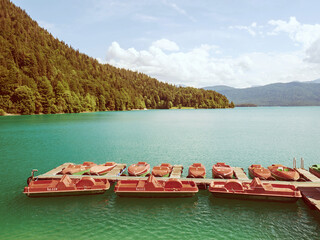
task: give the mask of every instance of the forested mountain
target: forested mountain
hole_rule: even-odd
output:
[[[47,113],[69,113],[87,111],[122,110],[139,109],[146,108],[150,109],[180,107],[211,108],[224,108],[233,107],[226,97],[216,92],[188,87],[184,88],[161,82],[144,74],[114,67],[107,64],[100,64],[97,60],[79,52],[62,41],[54,38],[51,34],[41,27],[27,15],[25,11],[16,6],[8,0],[0,0],[0,108],[9,113],[32,114]]]
[[[304,82],[276,83],[263,86],[240,89],[224,86],[205,87],[204,89],[214,90],[226,96],[231,100],[237,105],[246,104],[254,104],[260,106],[320,106],[320,85],[319,80],[314,80],[316,81]]]

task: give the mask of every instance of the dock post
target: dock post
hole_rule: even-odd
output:
[[[304,160],[305,159],[301,158],[300,168],[304,169]]]
[[[295,170],[296,166],[296,158],[294,156],[293,161],[293,167]]]

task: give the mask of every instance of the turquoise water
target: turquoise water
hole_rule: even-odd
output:
[[[300,200],[293,204],[286,204],[217,199],[213,198],[207,191],[201,191],[192,199],[131,199],[119,198],[110,190],[105,195],[32,199],[23,195],[22,191],[30,174],[31,169],[36,168],[43,173],[65,162],[81,163],[85,161],[100,163],[111,161],[130,164],[139,161],[147,161],[153,166],[166,162],[185,165],[184,176],[188,166],[195,162],[203,162],[211,176],[210,169],[215,162],[222,161],[245,169],[254,162],[266,166],[276,163],[292,166],[293,157],[305,159],[305,167],[320,161],[320,107],[272,107],[268,108],[244,108],[213,110],[159,110],[52,115],[0,117],[0,162],[2,167],[1,176],[0,209],[0,239],[151,239],[320,239],[320,218]]]

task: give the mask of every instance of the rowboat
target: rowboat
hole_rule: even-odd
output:
[[[278,180],[283,181],[297,181],[300,177],[299,173],[295,170],[291,168],[284,166],[280,164],[273,164],[273,165],[268,167],[273,177]]]
[[[271,176],[271,173],[269,169],[263,167],[259,164],[252,164],[248,169],[250,177],[252,178],[257,177],[262,180],[271,180],[275,179]]]
[[[316,165],[312,165],[309,169],[310,172],[319,178],[320,178],[320,164],[314,164]]]
[[[61,179],[54,179],[48,180],[44,179],[39,179],[35,178],[30,181],[27,187],[25,187],[23,192],[26,196],[31,197],[46,197],[65,196],[80,195],[97,194],[101,194],[110,188],[110,182],[106,179],[94,179],[88,176],[85,176],[79,179],[70,178],[68,175],[63,175]]]
[[[138,176],[142,177],[148,175],[150,171],[150,164],[149,164],[145,162],[138,162],[138,163],[130,165],[128,169],[128,172],[130,176]]]
[[[188,175],[189,178],[205,178],[206,174],[206,170],[204,166],[200,163],[196,163],[192,164],[189,168]]]
[[[91,167],[96,166],[96,164],[92,162],[85,162],[82,164],[77,164],[79,165],[71,164],[70,164],[60,172],[56,174],[61,175],[66,175],[64,174],[73,175],[81,175],[86,172],[88,172]]]
[[[157,177],[169,177],[169,176],[172,171],[172,165],[167,163],[163,163],[159,166],[157,166],[153,167],[152,174],[153,175]]]
[[[219,197],[237,199],[259,200],[270,201],[293,202],[297,201],[298,199],[302,197],[300,192],[295,186],[288,184],[281,184],[261,183],[261,180],[259,178],[255,178],[250,182],[240,182],[239,180],[231,179],[226,182],[220,182],[214,181],[209,185],[209,190],[214,197]]]
[[[151,198],[155,198],[190,197],[194,196],[198,192],[198,188],[193,181],[181,181],[178,179],[170,179],[167,181],[158,180],[152,175],[150,175],[147,180],[122,180],[118,181],[114,189],[116,194],[121,197],[138,197]]]
[[[233,177],[234,172],[232,168],[228,165],[224,163],[219,162],[214,165],[213,164],[212,170],[212,174],[213,178],[218,178],[229,179]]]
[[[114,162],[108,162],[102,165],[97,165],[90,168],[90,171],[87,172],[87,174],[94,175],[103,175],[107,173],[113,169],[116,165],[116,163]]]

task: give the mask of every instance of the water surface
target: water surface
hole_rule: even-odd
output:
[[[82,239],[137,239],[164,238],[171,239],[320,239],[320,219],[300,201],[294,204],[265,203],[261,202],[215,199],[206,191],[202,191],[193,198],[187,199],[130,199],[118,198],[111,190],[102,195],[90,196],[30,199],[21,193],[32,168],[36,168],[43,173],[65,162],[81,163],[85,161],[100,163],[111,161],[130,164],[139,161],[147,161],[153,166],[165,162],[185,165],[184,176],[188,166],[195,162],[201,162],[207,167],[209,177],[212,165],[216,162],[220,161],[246,169],[250,164],[259,163],[266,167],[274,163],[278,163],[291,166],[293,157],[305,159],[305,167],[319,162],[320,150],[320,107],[271,107],[269,108],[245,108],[210,110],[157,110],[122,112],[107,112],[76,114],[0,117],[0,160],[2,167],[1,175],[0,210],[0,239],[63,239],[67,238]]]

